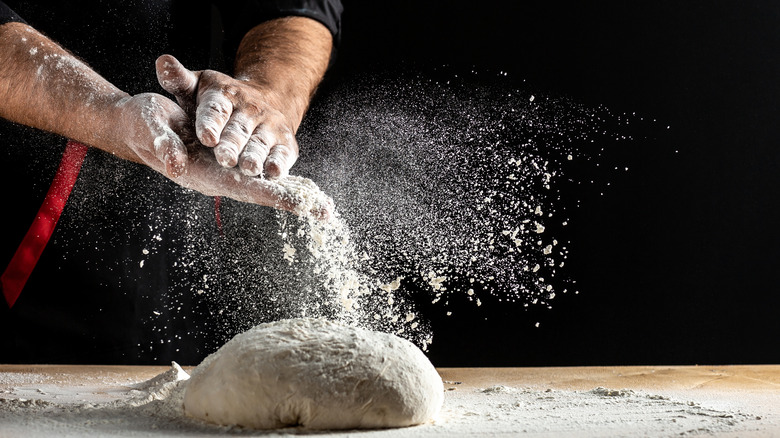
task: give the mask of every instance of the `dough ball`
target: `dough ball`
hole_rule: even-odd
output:
[[[436,370],[424,354],[410,342],[393,335],[351,327],[319,319],[292,319],[257,326],[235,337],[194,369],[185,389],[184,408],[186,414],[211,423],[261,429],[300,426],[312,429],[343,429],[401,427],[419,424],[432,419],[439,411],[443,402],[443,383]]]

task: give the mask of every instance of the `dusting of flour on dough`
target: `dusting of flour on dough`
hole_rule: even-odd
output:
[[[235,425],[259,429],[271,429],[290,426],[300,426],[312,429],[342,429],[402,427],[429,422],[439,413],[443,402],[443,383],[434,367],[420,350],[408,341],[390,334],[360,329],[319,319],[295,319],[260,325],[235,337],[216,352],[205,359],[193,372],[184,391],[184,409],[186,414],[204,421],[228,426]]]

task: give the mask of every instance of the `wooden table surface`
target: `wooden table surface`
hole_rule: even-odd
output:
[[[491,436],[507,430],[498,428],[496,419],[503,411],[536,405],[536,395],[559,391],[559,395],[585,393],[594,389],[628,390],[674,397],[710,406],[708,421],[731,421],[730,416],[736,412],[739,416],[734,427],[717,423],[725,432],[715,434],[720,437],[748,437],[780,436],[780,365],[740,365],[736,366],[636,366],[590,367],[486,368],[438,368],[445,385],[445,410],[451,420],[418,431],[421,436],[441,437],[460,433],[465,427],[471,436]],[[38,399],[62,406],[104,402],[122,399],[135,384],[152,378],[170,369],[162,366],[40,365],[0,365],[0,400]],[[0,437],[6,429],[11,437],[45,436],[52,431],[44,428],[36,435],[29,435],[46,416],[31,418],[27,423],[11,412],[0,416]],[[581,435],[569,429],[555,430],[556,423],[546,424],[528,436],[585,436],[600,437],[615,431],[602,424],[591,425],[590,435]],[[571,413],[581,415],[587,404],[596,402],[597,415],[615,415],[615,405],[591,396],[585,403],[563,406],[556,415]],[[481,395],[486,388],[498,386],[528,390],[514,393],[526,398],[499,402],[498,396]],[[486,396],[496,412],[474,417],[471,406],[474,400],[485,402]],[[505,421],[514,421],[510,434],[526,428],[517,418],[529,412],[515,410],[503,417]],[[656,421],[676,421],[664,407],[651,413]],[[396,433],[389,431],[373,435],[391,437],[404,436],[404,430]],[[644,435],[653,436],[655,429],[643,429]],[[573,425],[581,428],[584,416]],[[69,436],[79,436],[83,431],[78,430]],[[643,401],[637,395],[629,401]],[[664,432],[676,430],[665,425]],[[193,367],[183,367],[189,372]],[[564,422],[562,427],[572,426]]]
[[[510,368],[437,368],[446,385],[462,388],[502,385],[540,389],[585,390],[600,387],[655,391],[665,390],[680,391],[739,391],[745,393],[768,394],[780,394],[780,365],[734,365],[730,366],[627,366],[605,367],[544,367]],[[68,386],[105,386],[108,390],[149,379],[167,370],[165,366],[77,365],[0,365],[0,373],[10,373],[27,376],[24,382],[28,386],[37,384]],[[13,379],[0,379],[0,390],[7,390],[20,384]],[[184,367],[188,372],[193,367]]]
[[[765,393],[780,392],[780,365],[733,365],[729,366],[626,366],[604,367],[534,367],[512,368],[437,368],[444,382],[456,382],[463,387],[480,387],[498,384],[522,387],[580,390],[591,389],[596,386],[645,390],[732,390]],[[151,378],[167,370],[165,366],[79,365],[0,365],[0,373],[19,373],[40,378],[42,383],[68,385],[94,383],[99,380],[120,385],[125,381],[137,382]],[[0,380],[0,389],[8,389],[14,382]],[[189,371],[193,367],[183,367]]]
[[[443,380],[462,380],[464,384],[478,386],[501,383],[509,386],[532,387],[537,388],[544,386],[556,389],[583,390],[591,389],[596,386],[642,390],[739,390],[771,393],[780,391],[780,365],[743,365],[739,366],[628,366],[606,367],[555,367],[533,368],[439,368]]]

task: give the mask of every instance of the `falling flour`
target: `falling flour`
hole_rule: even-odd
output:
[[[86,269],[104,269],[101,254],[124,241],[141,240],[147,253],[127,254],[128,263],[146,269],[164,263],[170,277],[165,289],[140,297],[154,302],[156,313],[144,320],[148,351],[175,357],[180,348],[194,348],[202,356],[215,350],[235,335],[261,323],[287,318],[316,317],[403,336],[425,350],[435,339],[430,314],[452,315],[452,304],[550,309],[562,295],[579,292],[566,270],[571,244],[566,231],[577,202],[568,198],[567,190],[580,186],[588,170],[594,168],[604,147],[632,140],[632,136],[619,133],[637,117],[614,114],[604,107],[589,107],[570,100],[507,84],[475,84],[443,74],[444,78],[401,75],[394,77],[357,77],[323,92],[310,109],[298,133],[302,153],[293,175],[273,182],[278,190],[299,208],[293,214],[224,199],[217,209],[219,223],[215,225],[215,201],[178,187],[154,173],[138,178],[139,170],[120,162],[85,166],[70,201],[73,207],[60,222],[78,231],[100,228],[114,240],[76,232],[57,237],[68,250],[94,259]],[[137,223],[126,212],[135,212],[148,223]],[[108,214],[127,219],[107,222]],[[323,211],[332,211],[328,220],[323,220]],[[111,266],[117,276],[124,267]],[[128,275],[124,283],[137,281]]]
[[[352,241],[348,226],[334,210],[326,220],[312,212],[318,211],[317,205],[333,205],[331,199],[311,181],[300,177],[289,176],[278,181],[279,185],[296,198],[297,208],[295,217],[280,212],[280,233],[284,241],[284,258],[294,267],[314,274],[315,281],[309,286],[320,290],[326,300],[322,304],[330,308],[330,319],[353,325],[391,333],[401,334],[408,330],[416,330],[419,325],[401,316],[411,308],[409,303],[394,298],[392,293],[400,288],[403,276],[386,283],[373,276],[371,271],[366,269],[366,261],[370,259],[366,252],[359,253]],[[417,332],[412,336],[424,350],[430,341],[430,333]]]

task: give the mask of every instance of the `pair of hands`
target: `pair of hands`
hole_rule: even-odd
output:
[[[122,129],[128,147],[147,165],[181,185],[211,196],[225,196],[241,201],[279,208],[300,213],[301,196],[294,193],[295,188],[284,183],[290,168],[297,159],[299,150],[294,134],[300,115],[282,113],[284,96],[279,96],[249,81],[243,81],[215,71],[190,71],[171,55],[162,55],[156,62],[157,76],[161,86],[175,97],[177,103],[159,94],[147,93],[125,98],[118,104]],[[332,204],[313,206],[315,216],[326,217],[331,214]]]

